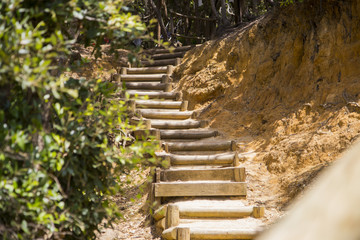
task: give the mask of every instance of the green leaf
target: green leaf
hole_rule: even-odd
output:
[[[27,221],[26,220],[22,220],[21,225],[21,229],[27,234],[29,234],[30,233],[28,228]]]

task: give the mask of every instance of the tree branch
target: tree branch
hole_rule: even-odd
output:
[[[161,30],[163,37],[164,41],[168,41],[167,33],[162,17],[161,18],[161,13],[155,4],[153,0],[150,0],[150,2],[151,6],[156,13],[157,15],[158,23],[160,24]]]

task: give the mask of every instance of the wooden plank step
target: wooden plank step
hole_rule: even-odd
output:
[[[147,109],[141,109],[136,112],[141,116],[146,118],[157,119],[175,119],[182,120],[187,119],[191,117],[193,113],[193,111],[180,111],[176,112],[172,111],[162,111],[154,109],[151,110]]]
[[[190,239],[194,239],[194,240],[198,239],[215,240],[248,240],[253,239],[258,235],[258,231],[254,230],[246,229],[210,229],[194,228],[190,228]]]
[[[228,168],[205,169],[172,169],[164,170],[160,172],[160,180],[165,182],[165,181],[169,182],[174,181],[200,181],[213,180],[217,181],[228,180],[236,182],[245,182],[245,168],[241,167],[226,167]]]
[[[169,155],[170,159],[171,165],[229,165],[234,163],[235,154],[238,154],[236,153],[220,153],[222,154],[204,155],[177,155],[171,154]]]
[[[168,72],[168,66],[162,66],[160,67],[148,67],[130,68],[124,68],[125,70],[123,74],[153,74],[160,73],[167,74]]]
[[[138,140],[146,140],[151,139],[160,140],[160,133],[158,129],[139,129],[132,131],[132,133],[131,133],[134,138]],[[137,120],[136,125],[138,122]],[[146,123],[145,124],[146,126]]]
[[[170,99],[179,100],[181,96],[182,95],[178,92],[163,92],[147,91],[129,90],[127,92],[130,96],[131,97],[144,97],[146,96],[151,99]]]
[[[194,218],[215,218],[219,219],[224,218],[242,218],[250,216],[256,218],[260,218],[264,216],[265,210],[265,206],[245,206],[242,200],[233,200],[227,199],[223,200],[205,199],[199,199],[195,200],[191,200],[177,201],[172,204],[178,206],[179,212],[179,216],[183,219],[181,222],[195,222],[189,219]],[[211,221],[211,219],[204,219],[204,221]],[[188,220],[184,220],[184,219],[188,218]]]
[[[160,130],[160,135],[162,139],[198,139],[214,137],[219,135],[218,131],[212,130]]]
[[[166,229],[162,233],[162,238],[168,240],[176,240],[189,239],[194,240],[192,239],[221,240],[249,240],[254,239],[258,236],[261,231],[256,229],[242,229],[238,227],[236,228],[216,228],[216,226],[209,228],[194,227],[188,224],[180,224],[180,225]],[[179,234],[179,231],[184,232],[185,228],[187,230],[185,234],[188,234],[182,238],[178,238]]]
[[[142,117],[156,119],[168,119],[179,120],[183,120],[187,119],[191,117],[193,113],[193,111],[175,111],[171,110],[147,109],[139,109],[138,112],[138,114],[142,116]]]
[[[165,59],[178,58],[182,58],[185,54],[185,52],[174,52],[172,53],[160,53],[152,55],[151,56],[152,59],[155,60]]]
[[[171,51],[172,52],[184,52],[188,51],[193,48],[199,46],[201,46],[201,44],[196,44],[198,45],[190,45],[179,47],[169,47],[169,49],[161,48],[157,48],[147,49],[145,52],[145,53],[150,54],[170,53],[170,49]]]
[[[155,66],[163,66],[172,65],[176,66],[180,64],[181,62],[181,58],[174,58],[172,59],[160,59],[162,60],[141,61],[141,64],[146,67]]]
[[[179,109],[182,111],[186,111],[187,109],[187,102],[185,101],[165,101],[147,100],[136,100],[135,103],[137,108],[149,108],[168,109]]]
[[[166,74],[120,74],[118,75],[114,75],[114,76],[117,80],[122,82],[131,81],[158,81],[163,82],[164,80],[167,76]]]
[[[123,83],[120,83],[122,87],[124,83],[125,89],[135,89],[152,90],[162,90],[166,92],[170,92],[172,89],[171,85],[170,83],[166,83],[148,82],[127,82]]]
[[[183,129],[200,128],[204,127],[207,125],[207,121],[201,120],[189,120],[191,119],[185,120],[159,120],[155,119],[157,120],[150,120],[151,122],[151,127],[161,129]]]
[[[170,197],[193,196],[246,196],[246,183],[244,182],[202,182],[168,182],[154,183],[155,197]]]
[[[180,218],[242,218],[251,216],[253,213],[253,206],[243,206],[245,207],[235,208],[225,208],[227,207],[217,208],[191,207],[179,207]]]
[[[200,151],[184,151],[178,150],[180,151],[171,151],[171,154],[180,155],[207,155],[220,154],[226,152],[228,152],[223,150],[217,151],[204,150]]]
[[[196,142],[180,142],[166,143],[164,144],[164,148],[166,152],[173,151],[225,151],[229,150],[232,151],[236,151],[236,143],[235,141],[231,141],[203,142],[198,141]]]

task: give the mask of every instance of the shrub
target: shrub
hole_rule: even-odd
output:
[[[120,189],[115,173],[135,166],[140,161],[145,153],[153,154],[154,148],[149,142],[135,143],[126,149],[122,144],[127,138],[126,132],[136,127],[127,124],[126,103],[112,100],[118,89],[114,84],[98,79],[68,79],[64,74],[65,59],[69,56],[72,44],[79,38],[86,45],[94,42],[96,53],[100,55],[100,44],[106,36],[110,39],[113,50],[144,34],[145,28],[136,15],[128,13],[123,1],[67,0],[47,1],[37,0],[1,0],[0,5],[0,238],[5,239],[92,239],[99,225],[104,219],[111,223],[119,214],[115,207],[106,199]]]

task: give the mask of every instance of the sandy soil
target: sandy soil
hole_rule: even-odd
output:
[[[141,168],[138,170],[134,170],[129,174],[125,174],[121,176],[121,181],[124,185],[123,192],[113,197],[113,200],[122,211],[123,219],[120,220],[111,227],[103,228],[98,238],[100,240],[109,240],[132,239],[144,240],[155,239],[161,239],[156,236],[155,229],[151,224],[149,204],[151,204],[148,197],[149,189],[149,183],[152,179],[149,179],[150,173],[150,168]]]

